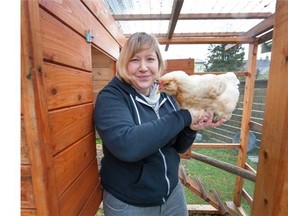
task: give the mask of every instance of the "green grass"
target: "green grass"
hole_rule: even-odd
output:
[[[187,174],[191,177],[199,177],[202,181],[205,188],[208,192],[214,189],[217,191],[222,201],[233,201],[233,197],[235,185],[235,181],[236,177],[235,175],[205,163],[193,159],[191,160],[184,160],[183,162],[185,166]],[[211,157],[215,159],[235,165],[237,164],[237,152],[233,149],[194,149],[195,152]],[[200,198],[184,187],[186,198],[188,204],[208,204]],[[244,188],[253,198],[253,193],[255,184],[248,180],[244,180]],[[250,213],[250,207],[243,201],[243,207],[246,211],[249,216]],[[257,169],[257,164],[249,161],[247,157],[247,163],[255,169]],[[249,153],[249,155],[257,155],[259,151],[255,150],[254,152]]]

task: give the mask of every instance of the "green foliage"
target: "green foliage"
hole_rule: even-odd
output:
[[[210,53],[207,58],[206,62],[204,64],[205,68],[205,72],[213,71],[214,72],[219,72],[238,71],[243,70],[244,64],[245,66],[244,60],[244,56],[245,54],[244,49],[241,45],[237,45],[227,50],[225,50],[225,44],[220,44],[222,45],[212,45],[207,49]]]

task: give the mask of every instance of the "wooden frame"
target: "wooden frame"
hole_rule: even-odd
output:
[[[21,162],[21,206],[23,215],[67,215],[71,214],[88,215],[94,215],[102,199],[102,191],[100,186],[95,157],[95,136],[91,117],[95,99],[98,89],[93,93],[93,82],[92,47],[97,50],[111,60],[108,72],[100,66],[96,66],[97,74],[104,80],[96,80],[95,85],[99,87],[110,79],[115,69],[113,63],[118,57],[120,48],[124,45],[126,39],[116,26],[112,17],[107,13],[96,13],[100,11],[107,11],[102,2],[86,0],[76,1],[54,1],[41,0],[37,1],[21,1]],[[252,215],[283,215],[287,213],[288,181],[288,139],[287,128],[288,114],[287,110],[288,102],[287,91],[288,76],[287,72],[288,52],[287,30],[288,26],[288,0],[277,0],[276,13],[243,35],[212,37],[189,37],[164,39],[159,37],[159,42],[164,44],[183,43],[249,43],[249,64],[247,72],[238,72],[245,77],[246,81],[240,142],[232,145],[224,144],[198,144],[194,146],[200,148],[207,147],[218,148],[239,147],[237,166],[241,168],[256,173],[245,161],[249,128],[256,124],[251,123],[251,114],[255,76],[257,45],[273,36],[272,54],[264,121],[262,129],[262,137],[254,197],[250,197],[243,188],[243,177],[236,178],[233,202],[228,202],[223,205],[217,198],[217,192],[213,198],[206,194],[203,198],[210,199],[212,206],[189,206],[195,211],[205,208],[209,212],[216,211],[233,215],[246,214],[241,207],[241,198],[247,200],[252,206]],[[199,182],[192,182],[182,173],[182,181],[198,193],[204,191]],[[273,32],[267,34],[258,40],[255,36],[273,27]],[[86,34],[89,29],[92,33],[92,42],[86,42]],[[81,161],[81,166],[74,169],[75,161]]]

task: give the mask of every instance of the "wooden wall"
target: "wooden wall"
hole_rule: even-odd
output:
[[[168,60],[167,61],[167,65],[166,72],[169,72],[177,70],[182,70],[191,75],[192,74],[194,73],[194,59],[170,59]]]
[[[115,74],[116,68],[116,62],[98,50],[94,48],[92,48],[92,65],[93,85],[93,89],[94,99],[98,95],[99,91],[111,80]]]
[[[84,0],[74,1],[38,0],[40,1],[21,1],[21,215],[95,215],[102,198],[102,190],[100,184],[97,164],[95,136],[93,121],[93,104],[95,95],[99,89],[113,74],[115,60],[118,56],[120,48],[125,40],[124,35],[120,34],[113,19],[109,14],[101,1]],[[89,29],[93,36],[91,43],[86,41],[85,35]],[[106,27],[102,23],[103,19]]]
[[[288,82],[288,39],[287,35],[288,21],[288,0],[277,0],[276,6],[275,21],[273,33],[273,39],[271,60],[268,83],[265,110],[262,133],[262,138],[260,150],[255,189],[253,200],[252,215],[287,215],[288,211],[288,132],[288,90],[287,86]]]

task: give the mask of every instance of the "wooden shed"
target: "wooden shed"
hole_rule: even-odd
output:
[[[121,48],[125,42],[126,38],[119,28],[103,1],[89,0],[58,1],[54,0],[21,0],[21,215],[70,215],[95,215],[102,200],[102,191],[100,183],[96,155],[95,134],[92,115],[95,98],[100,89],[115,75],[115,63]],[[278,0],[275,14],[266,20],[274,25],[271,63],[258,168],[257,172],[254,197],[248,197],[243,188],[243,177],[238,176],[236,180],[233,202],[237,209],[230,208],[227,213],[234,215],[246,213],[239,211],[243,195],[252,204],[252,215],[288,215],[288,209],[288,132],[288,87],[288,38],[287,34],[288,24],[288,0]],[[245,76],[246,80],[243,110],[247,112],[242,119],[240,143],[231,147],[239,147],[238,162],[238,167],[251,171],[245,162],[247,143],[255,77],[255,67],[257,47],[259,40],[272,37],[271,33],[260,38],[256,38],[251,34],[260,31],[256,28],[244,36],[223,41],[221,37],[214,38],[186,37],[182,40],[164,39],[159,39],[161,44],[204,42],[249,42],[249,58],[248,71],[238,74]],[[212,205],[223,207],[213,201]],[[190,69],[192,60],[187,61]],[[221,146],[227,149],[227,144]]]
[[[118,29],[112,17],[108,12],[102,1],[56,1],[36,0],[30,1],[22,0],[21,6],[21,121],[21,215],[95,215],[102,198],[102,191],[99,181],[96,154],[95,136],[92,113],[96,94],[114,75],[115,68],[115,61],[118,56],[120,48],[125,41],[125,37]]]

